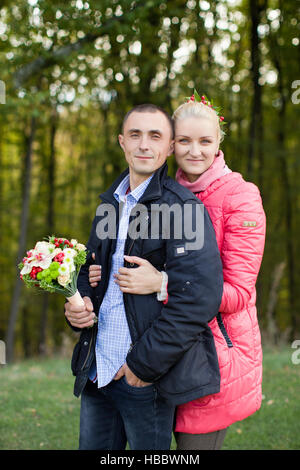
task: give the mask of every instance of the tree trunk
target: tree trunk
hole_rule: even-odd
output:
[[[22,338],[24,357],[28,359],[31,355],[30,332],[28,324],[28,319],[29,313],[28,306],[26,305],[25,304],[21,310],[21,324]]]
[[[3,198],[3,184],[2,182],[4,177],[3,158],[3,152],[2,150],[3,146],[3,142],[1,139],[0,144],[0,227],[3,227],[3,213],[4,209]],[[4,127],[1,121],[0,122],[0,135],[4,135]],[[2,230],[0,230],[0,246],[3,246],[3,242],[2,240],[3,234]]]
[[[259,0],[249,0],[251,23],[251,70],[253,89],[253,96],[251,110],[251,118],[249,132],[248,162],[247,171],[247,175],[249,179],[253,178],[254,161],[255,157],[256,147],[257,144],[262,145],[261,139],[263,135],[262,126],[262,96],[261,87],[259,83],[261,59],[260,55],[258,29],[262,8],[259,3]],[[262,159],[262,152],[260,148],[259,155]],[[260,167],[262,166],[262,160],[260,163]],[[260,174],[262,172],[262,168],[260,168]]]
[[[278,131],[279,165],[279,169],[282,181],[283,201],[283,214],[285,229],[285,242],[287,258],[287,271],[289,287],[289,303],[291,319],[291,340],[299,332],[300,324],[296,307],[296,294],[295,271],[295,264],[294,260],[296,252],[294,245],[293,228],[293,200],[291,184],[288,168],[288,158],[286,146],[286,128],[285,130],[286,116],[287,98],[285,92],[286,87],[284,83],[283,70],[280,54],[280,46],[278,42],[282,26],[282,18],[279,30],[274,37],[273,42],[271,37],[271,46],[273,62],[278,74],[278,89],[280,97],[280,104],[278,116]],[[280,11],[283,11],[283,2],[279,2]]]
[[[20,223],[19,246],[17,256],[16,265],[20,262],[24,256],[26,247],[27,229],[28,223],[29,207],[30,199],[31,179],[32,163],[33,145],[36,128],[36,118],[32,116],[31,121],[29,134],[26,138],[26,147],[23,190],[21,219]],[[13,360],[15,336],[15,329],[17,320],[21,290],[21,284],[22,282],[19,276],[19,271],[16,269],[16,279],[12,298],[10,314],[6,337],[6,343],[7,361],[10,362]]]
[[[50,137],[50,155],[48,169],[48,186],[49,190],[48,197],[48,206],[46,226],[47,226],[47,235],[51,235],[54,234],[54,206],[55,184],[55,169],[56,165],[55,142],[55,137],[57,129],[57,111],[55,107],[52,112],[51,118]],[[40,355],[47,355],[47,344],[46,335],[48,319],[49,297],[49,293],[45,292],[43,295],[43,299],[41,319],[40,328],[39,351]]]
[[[285,134],[284,123],[286,119],[286,100],[283,87],[281,68],[278,62],[277,70],[278,74],[279,88],[281,99],[281,103],[279,113],[279,123],[278,138],[280,170],[283,184],[283,196],[285,227],[285,237],[287,256],[287,268],[289,284],[289,299],[291,319],[291,331],[292,335],[296,333],[298,325],[298,316],[295,310],[295,301],[296,297],[295,284],[294,250],[293,231],[293,224],[292,199],[290,178],[288,172],[288,161],[286,149]]]

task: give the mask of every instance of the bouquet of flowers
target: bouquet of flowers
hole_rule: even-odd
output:
[[[33,249],[27,251],[27,255],[18,266],[20,270],[20,277],[25,283],[27,287],[36,287],[49,292],[58,292],[64,295],[71,304],[78,306],[84,306],[84,302],[80,294],[77,289],[77,279],[81,266],[85,264],[87,252],[85,245],[79,243],[74,238],[70,241],[64,238],[59,238],[52,236],[44,241],[38,241]]]

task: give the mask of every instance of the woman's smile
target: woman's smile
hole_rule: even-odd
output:
[[[203,158],[188,158],[185,160],[191,162],[195,163],[206,160]]]

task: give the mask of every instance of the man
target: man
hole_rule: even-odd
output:
[[[80,449],[124,449],[128,440],[131,450],[146,449],[164,450],[170,447],[175,406],[199,397],[219,391],[219,377],[218,362],[211,333],[207,323],[217,314],[222,295],[222,268],[212,224],[203,206],[194,195],[167,176],[166,158],[173,152],[173,125],[169,115],[162,109],[147,104],[135,107],[125,116],[119,141],[129,167],[101,197],[102,201],[97,210],[87,246],[90,255],[79,276],[78,288],[85,301],[86,309],[81,311],[66,303],[65,314],[73,328],[82,330],[81,337],[74,350],[71,369],[76,376],[74,392],[77,397],[82,393],[80,423]],[[124,264],[124,254],[148,259],[153,266],[168,273],[168,303],[162,304],[153,294],[143,295],[123,294],[113,277]],[[89,283],[89,266],[92,262],[92,252],[96,255],[96,263],[102,265],[101,282],[94,290]],[[161,207],[172,207],[175,211],[168,214],[169,227],[163,226],[164,216],[155,217]],[[115,220],[116,230],[104,231]],[[198,233],[203,233],[201,245],[196,239]],[[187,225],[197,228],[196,232],[187,229]],[[191,232],[196,241],[191,244]],[[198,218],[200,207],[203,218]],[[177,208],[184,214],[181,219]],[[127,268],[135,266],[125,262]],[[93,322],[98,315],[98,324]]]

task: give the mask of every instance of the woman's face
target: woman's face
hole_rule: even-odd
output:
[[[219,142],[216,125],[210,118],[191,117],[177,120],[175,126],[175,156],[178,166],[183,170],[186,175],[187,179],[191,182],[195,181],[198,177],[210,167],[214,160],[215,156],[218,152],[219,148]]]

